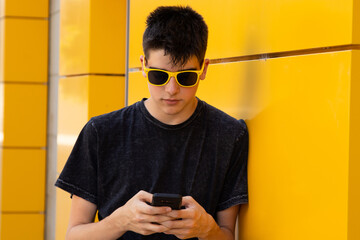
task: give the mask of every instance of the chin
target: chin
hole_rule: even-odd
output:
[[[180,111],[177,109],[164,109],[163,112],[168,115],[175,115],[179,113]]]

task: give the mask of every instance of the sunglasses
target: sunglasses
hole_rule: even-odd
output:
[[[145,67],[144,62],[143,60],[143,68],[146,75],[149,83],[155,86],[161,86],[166,85],[169,81],[171,77],[175,77],[175,79],[180,86],[185,87],[192,87],[196,85],[203,71],[204,67],[204,63],[199,71],[193,70],[187,70],[175,72],[172,72],[160,69],[150,68]]]

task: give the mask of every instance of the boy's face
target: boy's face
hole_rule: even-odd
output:
[[[176,81],[174,77],[171,77],[168,83],[162,86],[155,86],[148,83],[148,86],[151,97],[144,103],[151,115],[152,115],[160,121],[172,125],[181,123],[188,119],[194,111],[197,105],[197,100],[195,96],[198,88],[199,82],[194,87],[181,87]],[[161,49],[157,50],[149,50],[149,57],[146,62],[143,56],[140,57],[141,63],[145,63],[148,68],[154,68],[166,70],[172,72],[184,70],[200,70],[201,67],[196,56],[191,57],[184,66],[173,66],[170,55],[164,55],[164,50]],[[200,77],[201,80],[205,79],[206,71],[210,60],[206,59],[205,62],[204,70]],[[144,70],[142,75],[146,77]]]

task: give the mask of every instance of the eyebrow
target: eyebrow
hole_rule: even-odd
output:
[[[183,69],[179,71],[176,72],[189,71],[199,71],[199,69],[194,68],[190,68],[188,69]],[[160,68],[150,67],[148,68],[151,69],[157,69],[161,70],[168,71],[168,70]],[[169,72],[171,72],[170,70]]]

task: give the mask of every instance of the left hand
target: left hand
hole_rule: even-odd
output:
[[[181,239],[193,238],[196,237],[200,239],[206,237],[212,229],[217,227],[216,223],[212,216],[206,212],[204,208],[199,204],[190,196],[187,196],[182,198],[182,206],[185,206],[185,209],[179,210],[174,210],[166,214],[166,216],[177,219],[163,222],[160,224],[170,229],[164,232],[166,234],[172,234]]]

